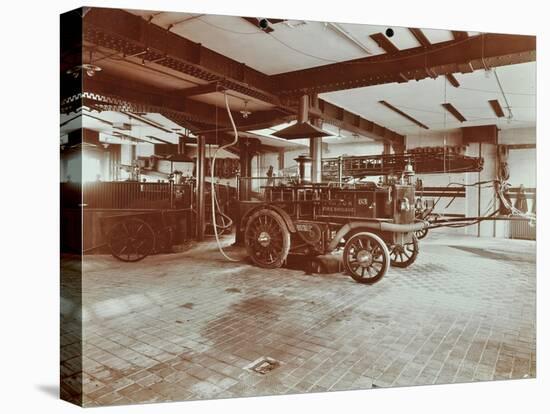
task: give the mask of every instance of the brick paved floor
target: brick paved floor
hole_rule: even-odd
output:
[[[444,236],[435,232],[421,242],[421,253],[416,263],[407,270],[392,268],[380,282],[372,286],[360,285],[344,274],[308,275],[296,269],[260,270],[244,262],[230,263],[223,260],[212,242],[199,245],[184,253],[150,257],[139,263],[122,263],[108,256],[86,256],[83,264],[84,378],[84,406],[277,394],[534,377],[536,364],[535,333],[535,246],[533,242]],[[270,357],[280,361],[280,366],[263,376],[245,368],[262,357]],[[229,248],[233,255],[244,255],[241,249]],[[68,340],[63,342],[65,347],[75,346]]]

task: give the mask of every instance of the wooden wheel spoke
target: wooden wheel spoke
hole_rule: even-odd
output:
[[[415,262],[418,252],[418,243],[417,239],[414,234],[411,242],[408,242],[401,246],[397,244],[392,251],[390,255],[391,261],[391,265],[402,268],[410,266],[411,264]],[[395,252],[395,255],[391,254]]]
[[[373,268],[374,269],[378,272],[383,266],[383,262],[373,262],[369,267],[369,268]],[[378,270],[376,266],[374,265],[376,264],[380,265],[379,269]]]
[[[251,215],[246,226],[245,233],[245,242],[248,254],[254,264],[266,268],[275,268],[279,267],[283,264],[290,249],[290,234],[282,218],[277,212],[266,208],[262,208]],[[258,239],[262,238],[261,243]]]
[[[384,276],[393,257],[397,257],[398,253],[394,245],[390,246],[390,251],[383,240],[377,234],[366,232],[362,232],[356,234],[346,241],[343,258],[346,269],[357,282],[368,284],[374,284]]]
[[[374,270],[371,274],[371,269],[373,269],[373,268],[369,266],[367,269],[367,273],[369,278],[373,278],[377,276],[378,272],[379,271]]]
[[[155,238],[162,242],[162,235],[156,233],[146,221],[138,218],[122,218],[110,231],[108,237],[108,244],[111,250],[112,255],[118,259],[123,261],[134,262],[143,259],[155,249]]]

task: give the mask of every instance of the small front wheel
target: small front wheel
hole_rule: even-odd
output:
[[[418,230],[415,233],[416,238],[419,240],[420,240],[426,237],[428,233],[428,229],[426,228],[422,228],[424,229]]]
[[[388,269],[390,264],[390,260],[388,248],[381,238],[375,234],[367,232],[360,232],[348,239],[344,247],[343,258],[344,265],[346,270],[354,280],[360,283],[369,284],[373,284],[377,282],[384,276]]]
[[[404,244],[397,244],[391,245],[389,249],[391,262],[390,261],[391,266],[403,268],[407,267],[413,264],[417,257],[419,250],[419,244],[416,236],[412,234],[412,241]]]

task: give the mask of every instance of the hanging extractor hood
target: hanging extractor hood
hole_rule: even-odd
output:
[[[294,139],[313,138],[318,138],[333,135],[312,124],[308,121],[309,99],[308,95],[303,95],[300,100],[300,103],[297,123],[271,134],[277,137],[290,140]]]

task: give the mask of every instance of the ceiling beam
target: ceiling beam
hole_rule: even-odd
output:
[[[86,104],[92,105],[99,110],[110,110],[122,112],[155,112],[165,115],[170,114],[179,120],[178,124],[184,123],[193,133],[232,132],[231,123],[224,108],[217,108],[213,105],[178,96],[178,92],[163,92],[156,88],[145,84],[117,77],[102,74],[93,78],[87,77],[83,78],[83,90],[87,95],[105,97],[102,101],[87,99]],[[318,108],[311,111],[312,116],[320,118],[326,122],[373,139],[398,144],[404,140],[403,136],[376,123],[352,113],[340,107],[320,99]],[[239,131],[257,130],[267,128],[296,119],[298,102],[288,102],[286,108],[293,109],[294,113],[274,109],[254,112],[244,119],[238,110],[231,113]]]
[[[389,109],[407,119],[417,125],[425,129],[429,129],[430,128],[413,117],[406,113],[389,103],[383,100],[382,99],[379,103],[385,106]]]
[[[454,39],[455,40],[459,41],[467,39],[469,37],[467,32],[463,31],[451,31],[452,34]]]
[[[376,33],[369,36],[378,44],[378,46],[381,48],[387,53],[389,54],[393,54],[399,51],[399,50],[384,34],[380,33]]]
[[[345,130],[365,136],[377,141],[383,141],[400,144],[404,142],[404,136],[375,123],[324,100],[318,99],[318,108],[311,108],[310,113],[315,116],[330,124]]]
[[[83,17],[83,39],[87,42],[113,50],[124,56],[133,56],[138,55],[147,64],[154,63],[185,74],[194,78],[209,82],[218,81],[224,87],[276,105],[279,99],[273,92],[273,86],[270,76],[249,67],[242,63],[232,59],[180,36],[154,24],[148,22],[141,17],[119,9],[94,8]]]
[[[476,142],[481,142],[495,144],[498,142],[498,129],[497,125],[493,124],[494,125],[485,125],[466,127],[461,127],[463,143],[465,145]]]
[[[122,111],[120,112],[131,118],[149,126],[150,126],[167,133],[178,133],[175,131],[173,131],[163,127],[163,126],[144,117],[136,114],[131,113],[131,112]]]
[[[182,90],[177,92],[177,96],[184,98],[190,97],[222,91],[225,89],[217,82],[208,83],[188,88]]]
[[[488,101],[492,109],[497,117],[501,118],[505,116],[505,115],[501,106],[498,100],[494,99],[496,100],[490,100]]]
[[[422,46],[427,47],[431,46],[431,42],[429,40],[422,31],[421,29],[417,28],[409,28],[409,30],[413,35],[419,43]]]
[[[452,104],[448,103],[443,103],[442,106],[460,122],[462,122],[466,121],[466,119]]]
[[[271,76],[280,95],[294,95],[306,93],[321,93],[403,81],[403,77],[418,80],[428,77],[458,73],[466,73],[481,69],[534,61],[536,53],[536,38],[532,36],[497,34],[487,34],[470,37],[464,41],[454,40],[400,51],[392,55],[386,54],[363,58],[284,73]]]
[[[204,128],[215,129],[216,127],[229,129],[231,125],[227,112],[224,108],[217,108],[213,105],[181,97],[177,93],[163,92],[157,88],[127,79],[102,74],[101,77],[83,77],[83,91],[87,96],[104,98],[93,101],[94,106],[103,110],[112,110],[122,112],[154,112],[163,114],[167,112],[173,112],[190,123],[198,125],[194,131]],[[232,115],[238,129],[243,130],[285,122],[289,116],[276,109],[262,111],[256,111],[245,118],[237,111],[232,111]],[[94,99],[88,97],[89,101]]]
[[[162,28],[126,11],[114,9],[92,8],[84,18],[83,36],[85,41],[128,57],[137,54],[147,64],[161,65],[191,77],[241,93],[276,106],[275,110],[255,112],[245,121],[235,112],[239,130],[251,126],[260,130],[264,124],[270,126],[295,117],[299,106],[282,105],[291,94],[281,95],[280,80],[285,79],[288,74],[269,76]],[[350,89],[349,76],[353,78],[360,75],[361,79],[352,79],[352,87],[359,87],[367,78],[369,84],[385,83],[395,81],[404,82],[424,76],[436,76],[432,68],[425,67],[426,58],[422,57],[422,75],[404,66],[397,74],[389,73],[392,80],[388,80],[386,65],[390,64],[393,69],[400,66],[399,60],[415,58],[416,50],[400,51],[389,41],[385,42],[388,50],[396,50],[397,57],[391,56],[391,61],[387,60],[389,56],[385,55],[355,60],[336,67],[337,71],[329,74],[330,90]],[[156,108],[156,112],[170,112],[187,123],[203,129],[215,127],[214,116],[215,106],[187,99],[184,91],[179,98],[176,92],[168,95],[150,86],[152,100],[146,99],[135,105],[144,108]],[[340,108],[340,114],[346,114],[344,121],[333,118],[324,119],[328,122],[339,122],[345,129],[360,128],[356,125],[373,126],[369,136],[390,141],[393,136],[400,142],[402,136],[375,123],[352,114]],[[111,108],[120,107],[122,101],[136,102],[132,98],[132,91],[127,89],[118,95],[118,103],[110,103]],[[300,71],[299,82],[318,82],[316,74],[311,80],[306,77],[317,73],[316,68],[305,70],[306,78],[301,75],[305,72]],[[225,123],[225,128],[229,128],[229,121],[221,111],[218,125]],[[186,92],[192,95],[205,89],[201,88]],[[329,64],[318,69],[323,72],[330,68]],[[107,108],[107,104],[103,101],[99,108]],[[99,104],[88,97],[89,104]],[[141,99],[146,98],[146,92],[137,97]],[[104,95],[109,96],[109,90],[104,89]],[[323,76],[321,80],[324,84],[328,80]],[[128,81],[124,79],[122,83],[128,85]],[[364,132],[369,132],[369,128],[364,128]],[[282,87],[283,94],[288,91]],[[300,94],[304,92],[300,85]],[[116,89],[119,85],[111,84]],[[433,52],[430,47],[430,57]],[[80,83],[78,78],[74,83]]]
[[[453,87],[458,88],[460,85],[459,81],[456,78],[453,74],[446,74],[445,76],[447,80]]]
[[[422,31],[421,29],[415,28],[409,28],[409,30],[421,45],[422,46],[426,47],[426,48],[431,46],[432,44]],[[454,87],[459,88],[460,84],[456,78],[455,79],[454,75],[449,73],[445,75],[446,78],[449,83]]]

